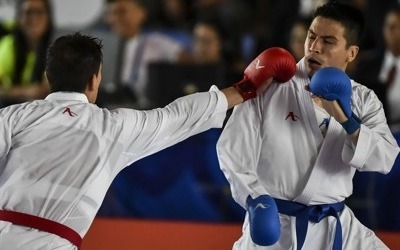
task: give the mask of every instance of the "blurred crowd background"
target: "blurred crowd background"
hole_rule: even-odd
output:
[[[200,91],[207,91],[212,84],[222,87],[229,86],[242,79],[242,74],[248,63],[266,48],[278,46],[288,49],[298,62],[303,57],[304,43],[314,8],[330,0],[84,0],[0,0],[0,107],[45,97],[49,90],[44,74],[46,50],[50,43],[58,36],[78,31],[95,36],[103,41],[103,80],[97,103],[100,107],[111,108],[120,107],[147,109],[164,106],[178,97]],[[231,197],[229,185],[219,167],[215,147],[222,129],[212,129],[132,164],[118,175],[106,196],[98,216],[113,217],[218,222],[242,222],[245,211]],[[395,74],[400,68],[400,0],[347,0],[365,13],[366,27],[357,60],[351,64],[347,72],[351,78],[373,89],[383,103],[389,124],[396,138],[400,143],[400,77]],[[400,181],[400,160],[398,159],[391,173],[385,175],[378,173],[357,173],[354,179],[354,194],[346,201],[364,224],[376,230],[400,230],[400,195],[397,191]]]

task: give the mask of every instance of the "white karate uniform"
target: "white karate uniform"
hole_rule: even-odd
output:
[[[217,144],[217,150],[221,168],[230,183],[233,199],[245,209],[248,195],[254,198],[260,195],[269,194],[274,198],[295,201],[308,205],[334,203],[342,201],[352,193],[352,179],[356,170],[367,171],[389,172],[399,151],[399,148],[387,125],[382,105],[373,92],[364,86],[352,81],[352,110],[362,121],[358,142],[355,147],[340,124],[331,117],[325,138],[321,132],[310,93],[303,87],[310,82],[302,59],[297,65],[297,74],[288,82],[283,84],[273,83],[263,95],[235,107]],[[373,232],[362,225],[354,216],[350,208],[346,207],[340,214],[343,233],[343,249],[387,249]],[[251,241],[247,215],[243,225],[243,235],[234,245],[233,249],[297,249],[295,218],[281,214],[281,238],[275,245],[268,247],[257,246]],[[308,230],[303,249],[332,249],[336,219],[330,216],[317,223],[308,222]]]
[[[0,209],[22,212],[46,218],[63,224],[73,229],[83,237],[87,232],[114,177],[125,167],[142,158],[181,141],[193,135],[214,127],[221,127],[226,116],[227,102],[225,95],[214,86],[209,92],[199,93],[181,98],[162,109],[143,111],[124,109],[109,110],[100,108],[93,104],[89,104],[85,94],[60,92],[50,94],[46,99],[7,107],[0,110],[0,132],[2,139],[0,143]],[[0,249],[22,249],[27,250],[42,249],[76,249],[69,241],[48,233],[0,221]]]

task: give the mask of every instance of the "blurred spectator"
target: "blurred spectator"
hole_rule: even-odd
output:
[[[288,48],[294,57],[296,61],[299,61],[304,55],[304,44],[307,36],[309,25],[310,27],[311,21],[308,19],[302,19],[298,18],[293,24],[290,30],[288,41]]]
[[[53,26],[51,5],[48,0],[20,0],[16,2],[16,11],[15,28],[7,35],[0,40],[0,90],[2,98],[3,106],[28,100],[42,98],[46,96],[48,92],[48,85],[44,78],[46,50],[52,38]]]
[[[231,34],[239,34],[248,29],[247,25],[252,17],[251,14],[251,9],[248,8],[252,5],[248,1],[234,0],[191,0],[191,6],[195,16],[194,17],[195,20],[204,19],[209,19],[218,20],[219,24]]]
[[[385,20],[382,29],[385,47],[363,53],[360,57],[356,68],[352,75],[353,79],[364,84],[375,91],[382,103],[387,114],[388,123],[393,133],[400,131],[400,102],[400,75],[398,73],[400,69],[400,6],[395,7],[390,9],[385,16]]]
[[[241,80],[243,73],[243,69],[241,65],[237,66],[237,64],[245,63],[238,58],[237,58],[235,53],[230,46],[228,41],[226,40],[227,36],[227,31],[220,24],[220,23],[212,19],[204,18],[196,21],[192,29],[192,35],[191,58],[192,62],[199,64],[214,64],[220,66],[220,68],[224,70],[224,77],[225,82],[220,86]]]
[[[213,20],[213,22],[224,30],[224,47],[229,50],[235,63],[233,64],[239,71],[243,71],[245,66],[247,66],[247,62],[243,63],[242,61],[245,56],[243,49],[242,40],[244,35],[251,32],[252,11],[254,6],[253,1],[231,0],[192,0],[191,3],[193,14],[193,20]]]
[[[289,49],[289,33],[296,21],[303,19],[305,20],[310,19],[316,8],[329,0],[272,0],[270,1],[259,1],[258,5],[260,6],[257,11],[260,12],[256,16],[257,22],[251,26],[256,26],[262,23],[263,30],[258,29],[255,34],[256,44],[255,55],[256,55],[268,47],[278,46]]]
[[[116,66],[115,92],[108,96],[110,99],[104,99],[100,92],[99,102],[118,100],[120,102],[125,102],[133,104],[137,109],[145,109],[153,107],[151,100],[149,100],[146,88],[147,80],[147,66],[150,62],[163,61],[176,61],[188,55],[181,44],[167,36],[160,33],[143,31],[143,26],[146,21],[148,12],[146,6],[146,1],[140,0],[107,0],[107,20],[114,33],[120,37],[121,41],[117,57]]]
[[[190,5],[188,0],[161,0],[158,6],[158,13],[156,23],[158,28],[165,29],[175,29],[180,30],[189,31],[190,27],[189,26],[192,19],[191,14]]]
[[[192,54],[194,62],[199,63],[219,63],[223,61],[223,33],[216,23],[205,21],[199,21],[194,26],[192,35],[193,43]]]
[[[158,4],[155,13],[157,14],[151,18],[153,19],[147,22],[147,26],[149,30],[157,31],[170,37],[179,42],[183,45],[186,50],[190,47],[190,38],[191,26],[193,19],[193,17],[190,5],[189,0],[156,0]]]
[[[364,34],[362,39],[360,43],[360,47],[361,51],[364,51],[379,48],[384,46],[384,40],[382,34],[382,28],[384,21],[385,15],[389,8],[390,8],[399,2],[398,0],[384,0],[386,1],[378,0],[336,0],[348,3],[349,2],[353,5],[359,9],[364,13],[365,23]]]

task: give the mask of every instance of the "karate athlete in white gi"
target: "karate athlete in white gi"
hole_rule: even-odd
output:
[[[388,173],[391,169],[395,159],[399,152],[399,148],[388,127],[382,105],[375,94],[364,86],[349,79],[344,71],[349,63],[354,60],[359,50],[358,43],[363,23],[362,14],[356,9],[348,5],[330,1],[316,10],[305,44],[305,57],[297,63],[297,71],[294,77],[285,83],[272,83],[266,92],[256,98],[235,107],[217,144],[217,149],[220,165],[231,186],[232,195],[236,202],[247,210],[242,235],[233,245],[233,249],[251,250],[256,249],[305,250],[346,249],[351,250],[388,249],[374,233],[359,222],[352,212],[343,202],[352,192],[352,179],[356,170]]]
[[[45,99],[9,106],[0,110],[0,194],[0,250],[15,250],[78,249],[93,220],[112,181],[118,172],[135,161],[181,141],[193,135],[214,127],[221,127],[225,118],[227,109],[264,91],[274,79],[286,81],[294,75],[296,68],[295,60],[286,50],[279,48],[272,48],[265,51],[250,64],[245,71],[243,80],[226,89],[219,90],[214,85],[209,92],[198,93],[178,99],[165,107],[147,111],[124,109],[109,110],[100,108],[94,104],[101,79],[101,68],[102,62],[101,41],[92,37],[76,33],[58,38],[48,50],[46,74],[52,92]]]

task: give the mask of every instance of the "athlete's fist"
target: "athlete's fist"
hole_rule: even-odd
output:
[[[252,199],[249,195],[246,201],[247,203],[247,209],[249,214],[250,232],[251,238],[254,243],[261,246],[269,246],[275,244],[279,240],[280,236],[280,223],[278,210],[276,204],[274,200],[271,196],[267,195],[261,195],[254,199]]]
[[[296,71],[296,64],[295,60],[291,54],[286,50],[282,48],[277,47],[273,47],[265,50],[252,61],[247,67],[244,72],[244,76],[242,80],[234,85],[234,86],[239,92],[245,100],[253,98],[257,96],[257,91],[268,79],[272,78],[276,81],[281,83],[286,82],[291,79],[294,75]]]
[[[310,86],[310,91],[315,95],[323,98],[330,101],[337,100],[346,116],[346,117],[350,117],[352,112],[350,102],[351,104],[351,99],[352,91],[351,82],[349,78],[345,72],[337,68],[333,67],[325,67],[315,72],[311,79]]]
[[[344,128],[348,134],[351,134],[360,127],[360,121],[358,117],[356,117],[351,108],[351,102],[352,90],[351,81],[345,72],[337,68],[333,67],[327,67],[319,69],[312,77],[309,87],[310,92],[317,96],[329,101],[337,101],[346,117],[348,118],[348,122],[341,123]]]

